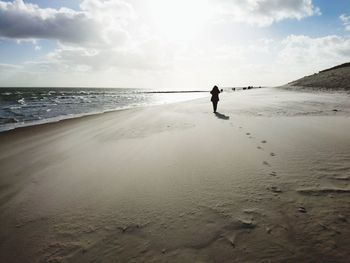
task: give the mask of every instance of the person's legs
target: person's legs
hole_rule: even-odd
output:
[[[216,113],[217,107],[218,102],[217,101],[213,101],[213,107],[214,113]]]

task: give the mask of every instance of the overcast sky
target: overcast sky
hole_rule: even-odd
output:
[[[161,89],[209,89],[212,85],[227,86],[260,85],[264,86],[279,85],[318,71],[350,60],[350,0],[344,0],[85,0],[16,0],[8,1],[0,0],[0,86],[80,86],[103,87],[127,87]]]

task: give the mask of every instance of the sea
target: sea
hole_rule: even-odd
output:
[[[89,115],[99,114],[107,112],[127,109],[180,102],[209,96],[209,92],[199,91],[151,91],[139,89],[113,88],[0,88],[0,132],[22,127],[35,125],[52,122]]]

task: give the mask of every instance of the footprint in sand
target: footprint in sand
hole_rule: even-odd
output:
[[[275,186],[272,186],[267,189],[274,193],[282,193],[282,190]]]
[[[272,152],[271,151],[270,156],[272,156],[272,157],[276,156],[276,154]]]
[[[266,140],[262,140],[264,141],[262,141],[260,142],[264,144],[268,142]]]
[[[266,161],[263,161],[263,164],[269,166],[271,165]]]
[[[301,206],[299,206],[298,209],[299,212],[303,213],[307,213],[307,211],[305,207]]]
[[[262,150],[263,148],[259,146],[258,145],[257,149]]]
[[[274,171],[273,171],[269,174],[272,176],[277,176],[277,173]]]
[[[246,133],[246,135],[252,135],[250,133]]]

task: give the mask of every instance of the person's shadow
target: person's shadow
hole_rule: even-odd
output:
[[[215,114],[217,118],[225,120],[229,120],[230,118],[230,117],[225,115],[218,112],[215,113]]]

